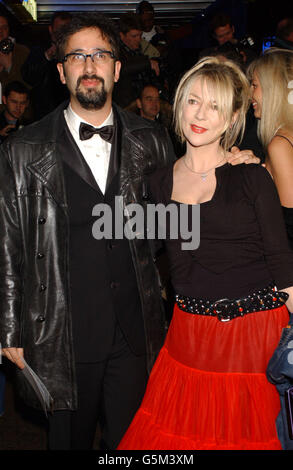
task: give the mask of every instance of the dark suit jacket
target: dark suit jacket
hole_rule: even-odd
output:
[[[62,156],[69,215],[69,270],[73,327],[73,338],[75,358],[77,362],[94,362],[106,359],[113,342],[116,322],[117,320],[130,347],[134,353],[139,355],[146,352],[143,319],[135,273],[128,240],[124,239],[95,239],[92,233],[93,225],[96,219],[92,214],[94,206],[98,204],[106,204],[111,208],[114,225],[115,198],[119,190],[119,147],[121,138],[117,124],[111,152],[105,196],[101,191],[87,163],[74,140],[64,120],[64,131],[60,136],[57,146],[58,152]]]

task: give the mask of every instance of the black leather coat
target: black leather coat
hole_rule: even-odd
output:
[[[23,347],[26,360],[46,385],[54,400],[54,409],[76,409],[77,401],[69,291],[68,264],[68,234],[69,228],[66,196],[61,158],[56,152],[56,140],[60,130],[61,114],[64,108],[64,103],[42,120],[20,130],[3,143],[0,150],[0,338],[2,347]],[[115,108],[122,130],[120,170],[120,192],[126,205],[132,202],[146,203],[147,198],[145,181],[146,175],[157,167],[166,165],[174,157],[172,147],[163,129],[155,127],[150,123],[120,109]],[[164,338],[164,319],[156,271],[148,240],[140,239],[129,241],[137,278],[144,318],[149,369],[151,367]],[[19,391],[23,399],[32,406],[39,408],[39,404],[34,392],[18,370]]]

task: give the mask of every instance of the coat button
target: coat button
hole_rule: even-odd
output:
[[[39,290],[41,292],[45,291],[47,287],[46,285],[42,284],[41,283]]]
[[[41,259],[44,258],[45,255],[43,253],[39,252],[38,254],[37,252],[37,259]]]
[[[42,217],[41,216],[38,220],[38,223],[41,224],[45,224],[46,222],[46,218]]]
[[[39,321],[40,323],[45,321],[45,316],[41,315],[37,318],[38,323]]]

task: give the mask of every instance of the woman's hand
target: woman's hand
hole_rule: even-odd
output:
[[[255,164],[259,164],[261,160],[257,157],[254,154],[252,150],[240,150],[237,146],[233,146],[227,159],[227,160],[231,165],[235,165],[243,163],[248,164],[254,163]]]

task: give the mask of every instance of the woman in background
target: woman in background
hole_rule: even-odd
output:
[[[265,53],[253,62],[248,69],[248,76],[251,80],[252,94],[252,102],[255,117],[259,119],[258,134],[263,146],[266,150],[266,167],[273,178],[277,188],[281,203],[285,220],[287,232],[291,248],[293,249],[293,90],[293,73],[293,51],[273,48],[265,51]]]
[[[252,101],[255,116],[258,120],[258,134],[266,150],[266,166],[272,176],[277,187],[282,206],[290,246],[293,250],[293,120],[293,51],[273,48],[266,51],[263,55],[252,63],[248,70],[248,76],[251,82],[252,92]],[[290,324],[283,331],[279,344],[271,358],[267,370],[267,376],[271,382],[275,384],[280,397],[281,409],[276,421],[279,438],[284,450],[293,450],[293,441],[290,437],[287,419],[286,393],[293,385],[293,373],[292,362],[289,356],[292,350],[292,336],[293,316],[292,314]]]
[[[158,170],[150,177],[150,188],[154,202],[186,207],[191,214],[194,205],[200,204],[200,247],[196,250],[182,250],[182,239],[166,239],[166,245],[170,261],[172,282],[176,293],[176,301],[172,319],[166,340],[152,371],[144,399],[118,449],[181,449],[281,449],[274,423],[280,407],[277,390],[268,381],[265,374],[267,363],[278,343],[282,329],[288,323],[289,315],[284,302],[293,309],[293,254],[289,247],[277,192],[269,173],[259,165],[230,165],[227,161],[230,156],[229,150],[245,126],[245,117],[249,103],[249,84],[244,74],[236,64],[213,58],[207,58],[200,61],[182,77],[175,96],[174,113],[177,134],[186,144],[186,154],[169,167]]]

